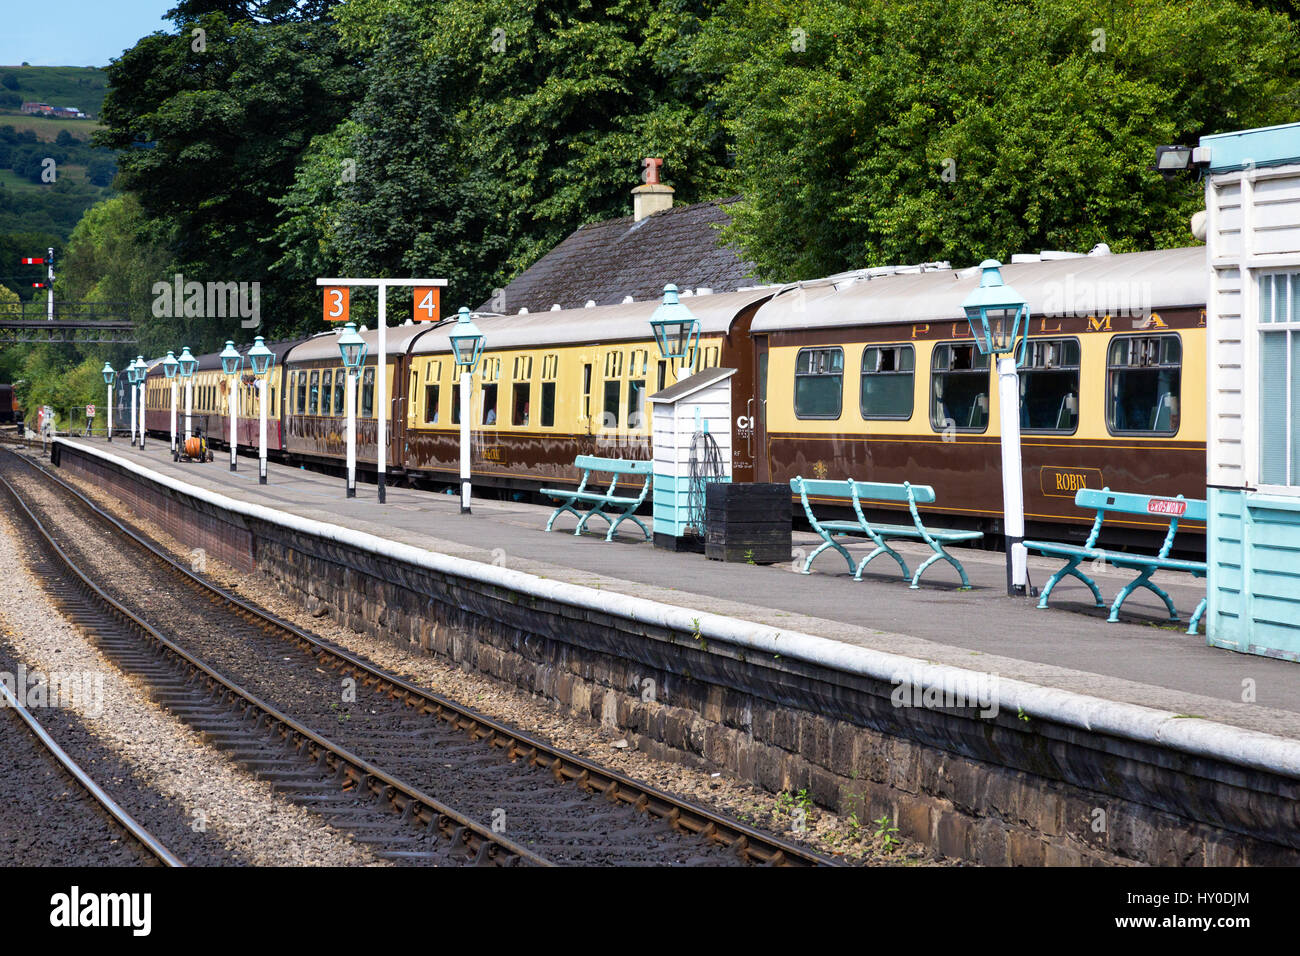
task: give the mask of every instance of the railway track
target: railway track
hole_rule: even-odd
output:
[[[4,683],[0,681],[0,701],[13,715],[13,719],[22,723],[34,739],[53,759],[107,815],[116,829],[124,833],[161,864],[168,867],[184,867],[184,863],[156,837],[129,813],[64,750],[24,703],[16,697]]]
[[[296,768],[268,763],[266,742],[255,746],[235,733],[249,724],[270,728],[299,760],[304,754],[339,787],[331,801],[351,791],[368,790],[404,818],[416,817],[428,826],[441,817],[440,833],[459,840],[479,862],[581,863],[818,865],[836,862],[797,844],[730,819],[554,747],[405,680],[292,625],[202,578],[54,475],[23,457],[23,464],[107,533],[103,539],[148,561],[153,592],[164,591],[198,617],[215,614],[225,623],[226,637],[186,651],[124,608],[114,616],[136,619],[124,628],[155,649],[146,655],[110,638],[101,642],[123,654],[126,667],[148,670],[162,702],[233,752],[235,759],[287,787],[300,802],[330,816],[330,802],[314,790],[292,791],[307,782]],[[240,687],[198,659],[200,653],[238,668],[252,656],[263,672],[246,674],[253,687]],[[322,696],[344,679],[354,683],[359,706],[344,708]],[[382,850],[393,859],[423,860],[428,847]],[[462,813],[439,804],[418,785],[437,793],[456,792]],[[330,739],[307,728],[313,719],[331,722]],[[509,850],[502,829],[528,844]],[[197,684],[209,698],[200,705],[188,697]],[[5,479],[5,492],[21,502],[19,492]],[[40,518],[20,502],[18,507],[39,524]],[[257,698],[255,690],[278,698],[274,703]],[[366,835],[381,844],[387,835],[377,831]],[[96,588],[84,574],[81,592]],[[266,660],[277,660],[274,673],[266,673]],[[6,455],[8,474],[18,456]],[[65,564],[73,560],[60,549]]]

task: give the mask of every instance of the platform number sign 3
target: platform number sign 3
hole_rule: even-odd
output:
[[[440,291],[438,287],[416,287],[414,291],[414,317],[416,321],[438,321],[440,316]]]
[[[349,289],[345,287],[326,287],[324,293],[324,319],[328,322],[335,323],[348,321],[349,311]]]

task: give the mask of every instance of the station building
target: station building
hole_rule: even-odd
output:
[[[1207,575],[1208,600],[1207,641],[1212,646],[1300,661],[1300,123],[1203,137],[1200,144],[1209,151],[1206,185],[1206,234],[1210,286],[1207,302],[1208,354],[1207,484],[1208,488]]]

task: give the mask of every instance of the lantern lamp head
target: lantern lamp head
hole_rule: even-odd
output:
[[[1009,354],[1016,350],[1018,340],[1020,345],[1018,361],[1023,361],[1025,342],[1023,338],[1029,310],[1028,305],[1011,287],[1004,284],[1000,271],[1001,264],[996,260],[989,259],[981,263],[981,285],[967,297],[962,305],[976,343],[982,353],[996,355]]]
[[[235,375],[239,373],[242,367],[243,361],[242,355],[236,350],[232,341],[228,340],[223,350],[219,355],[223,371],[226,375]]]
[[[462,306],[459,310],[456,324],[450,332],[449,337],[456,366],[472,373],[477,365],[482,353],[485,337],[472,320],[469,310]]]
[[[181,377],[187,379],[193,376],[197,368],[198,363],[198,359],[193,356],[187,346],[182,348],[182,352],[178,360],[179,366],[179,373]]]
[[[367,345],[362,337],[358,334],[355,323],[348,322],[345,326],[338,343],[344,366],[351,371],[355,371],[363,365],[368,351]]]
[[[655,311],[650,320],[652,330],[662,356],[671,360],[682,359],[692,355],[698,343],[700,327],[699,321],[687,307],[681,304],[677,287],[671,283],[664,287],[664,301]]]
[[[247,354],[254,375],[260,377],[266,375],[274,364],[275,354],[265,345],[263,336],[256,336],[254,343]]]
[[[164,375],[167,380],[173,380],[177,375],[179,368],[179,363],[175,357],[173,351],[169,350],[162,362]]]
[[[112,367],[110,363],[106,361],[101,373],[104,381],[107,386],[113,386],[117,373]]]

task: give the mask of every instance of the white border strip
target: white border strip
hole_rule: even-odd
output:
[[[989,676],[985,672],[936,664],[794,631],[776,631],[756,623],[549,579],[410,546],[367,533],[232,498],[167,476],[92,446],[60,437],[53,440],[112,463],[130,472],[229,511],[438,572],[512,590],[546,600],[590,609],[679,633],[695,634],[697,620],[700,636],[872,679],[917,687],[966,688],[982,686]],[[1300,779],[1300,741],[1197,718],[1180,718],[1170,712],[1007,679],[997,679],[997,706],[1095,733],[1107,734]]]

